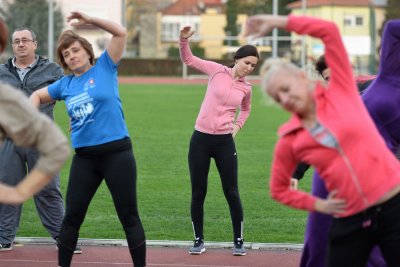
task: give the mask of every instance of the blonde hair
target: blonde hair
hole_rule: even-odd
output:
[[[264,96],[265,101],[267,105],[271,105],[275,103],[275,101],[268,95],[267,90],[270,81],[273,76],[278,72],[282,70],[286,70],[292,73],[289,74],[297,73],[301,71],[302,70],[286,59],[282,58],[269,58],[265,60],[260,68],[259,73],[261,80],[260,88]]]
[[[299,74],[302,70],[294,64],[290,62],[287,60],[279,58],[268,58],[270,59],[266,59],[260,69],[261,83],[261,87],[263,90],[267,88],[271,79],[274,75],[280,71],[284,70],[288,72],[290,75],[293,74]]]

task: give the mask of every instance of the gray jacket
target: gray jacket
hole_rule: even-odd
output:
[[[22,83],[17,72],[12,62],[12,58],[8,59],[7,63],[0,65],[0,80],[5,83],[12,85],[13,87],[21,89],[28,97],[35,91],[51,84],[59,79],[63,76],[63,70],[59,65],[44,58],[40,56],[39,57],[37,64],[27,73]],[[54,102],[49,104],[45,104],[40,107],[40,110],[52,118],[53,118],[53,114]]]

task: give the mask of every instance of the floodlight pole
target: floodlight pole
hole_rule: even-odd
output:
[[[306,37],[303,35],[301,38],[301,67],[304,68],[305,68],[306,62]],[[306,16],[307,0],[302,0],[302,14]]]
[[[278,29],[276,28],[274,28],[272,34],[272,58],[277,58],[278,54],[277,52],[278,40],[277,42],[278,34]],[[278,0],[273,0],[273,15],[276,16],[278,15]]]
[[[54,5],[54,0],[48,0],[48,58],[50,61],[54,61],[54,53],[53,49],[54,45],[54,8],[53,3]]]

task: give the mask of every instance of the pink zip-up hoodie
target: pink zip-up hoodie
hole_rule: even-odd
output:
[[[338,28],[334,23],[314,18],[289,16],[287,30],[319,38],[324,42],[326,60],[331,69],[331,76],[327,89],[318,83],[314,92],[317,119],[336,139],[338,146],[334,148],[325,147],[316,141],[309,131],[303,127],[299,117],[294,114],[290,120],[279,129],[280,138],[276,144],[274,157],[271,170],[270,189],[273,198],[291,207],[313,211],[316,199],[317,198],[305,192],[290,189],[290,180],[296,165],[300,162],[305,162],[315,167],[326,185],[328,191],[337,190],[336,198],[345,199],[347,206],[345,212],[340,214],[335,214],[336,217],[346,217],[357,213],[373,205],[388,192],[400,185],[400,164],[393,154],[387,147],[383,139],[377,130],[364,105],[357,91],[347,53],[342,42]]]
[[[215,135],[231,133],[235,124],[242,128],[250,113],[251,107],[251,100],[252,88],[250,84],[242,77],[236,80],[234,78],[234,73],[232,73],[232,69],[212,61],[203,60],[193,55],[190,49],[189,44],[187,39],[180,39],[180,54],[182,62],[191,67],[209,76],[207,90],[199,113],[195,125],[195,129],[201,132]],[[241,109],[236,119],[236,112],[239,107]]]

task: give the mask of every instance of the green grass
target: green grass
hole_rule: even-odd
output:
[[[148,240],[189,240],[193,238],[189,213],[190,197],[190,185],[187,161],[188,144],[193,130],[195,120],[205,92],[205,85],[122,85],[120,91],[126,120],[133,143],[138,170],[138,202],[140,214]],[[245,217],[245,239],[249,242],[282,242],[301,243],[303,239],[306,212],[298,211],[282,206],[269,198],[268,179],[272,153],[277,136],[276,129],[289,116],[274,105],[265,105],[265,99],[255,86],[252,103],[252,112],[243,130],[237,135],[236,140],[239,162],[239,186]],[[103,182],[92,202],[84,223],[81,228],[80,238],[125,238],[109,193]],[[209,183],[205,206],[205,220],[204,231],[206,239],[210,241],[231,241],[232,231],[228,207],[223,194],[217,170],[212,162],[209,178]],[[49,236],[41,225],[32,201],[28,201],[24,206],[18,236]],[[66,132],[68,121],[63,103],[56,105],[56,121]],[[63,195],[67,188],[69,161],[61,172]],[[300,186],[309,191],[310,179],[305,178]]]

